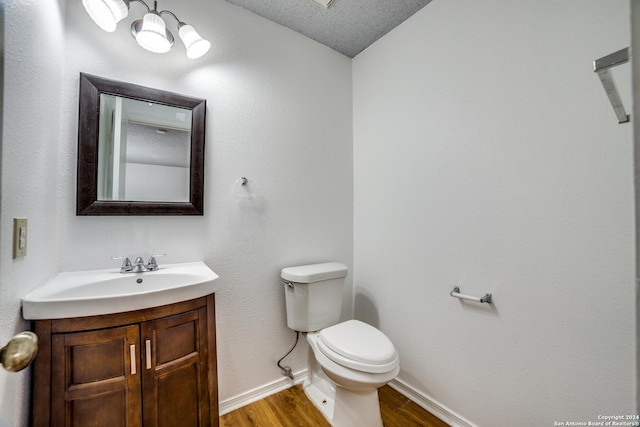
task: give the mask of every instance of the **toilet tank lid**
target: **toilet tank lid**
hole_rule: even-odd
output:
[[[348,273],[348,267],[343,264],[335,262],[324,263],[298,266],[283,268],[281,271],[281,277],[287,281],[299,283],[310,283],[338,278],[346,277]]]

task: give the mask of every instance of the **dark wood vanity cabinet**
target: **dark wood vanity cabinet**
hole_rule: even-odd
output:
[[[134,312],[70,319],[39,320],[34,322],[39,341],[39,352],[34,363],[33,411],[32,422],[33,426],[105,426],[193,427],[218,426],[218,406],[216,360],[214,294],[197,299]]]

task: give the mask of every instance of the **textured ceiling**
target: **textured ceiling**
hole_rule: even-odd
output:
[[[326,9],[311,0],[226,0],[230,3],[240,6],[270,20],[303,34],[350,57],[353,57],[429,3],[432,0],[334,0],[330,7]]]

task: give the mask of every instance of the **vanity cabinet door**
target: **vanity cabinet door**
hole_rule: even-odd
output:
[[[51,386],[52,396],[51,426],[118,426],[137,427],[142,425],[141,396],[139,366],[139,330],[138,325],[120,327],[82,332],[52,334]]]
[[[207,308],[203,307],[194,310],[164,318],[141,323],[140,327],[143,346],[143,361],[142,378],[144,425],[156,427],[194,427],[211,425],[207,339]]]

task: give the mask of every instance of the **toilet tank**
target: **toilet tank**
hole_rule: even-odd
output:
[[[305,332],[316,331],[338,323],[340,319],[344,282],[348,272],[347,266],[336,262],[324,263],[283,268],[281,272],[285,291],[286,302],[287,322],[288,327],[296,331]]]

